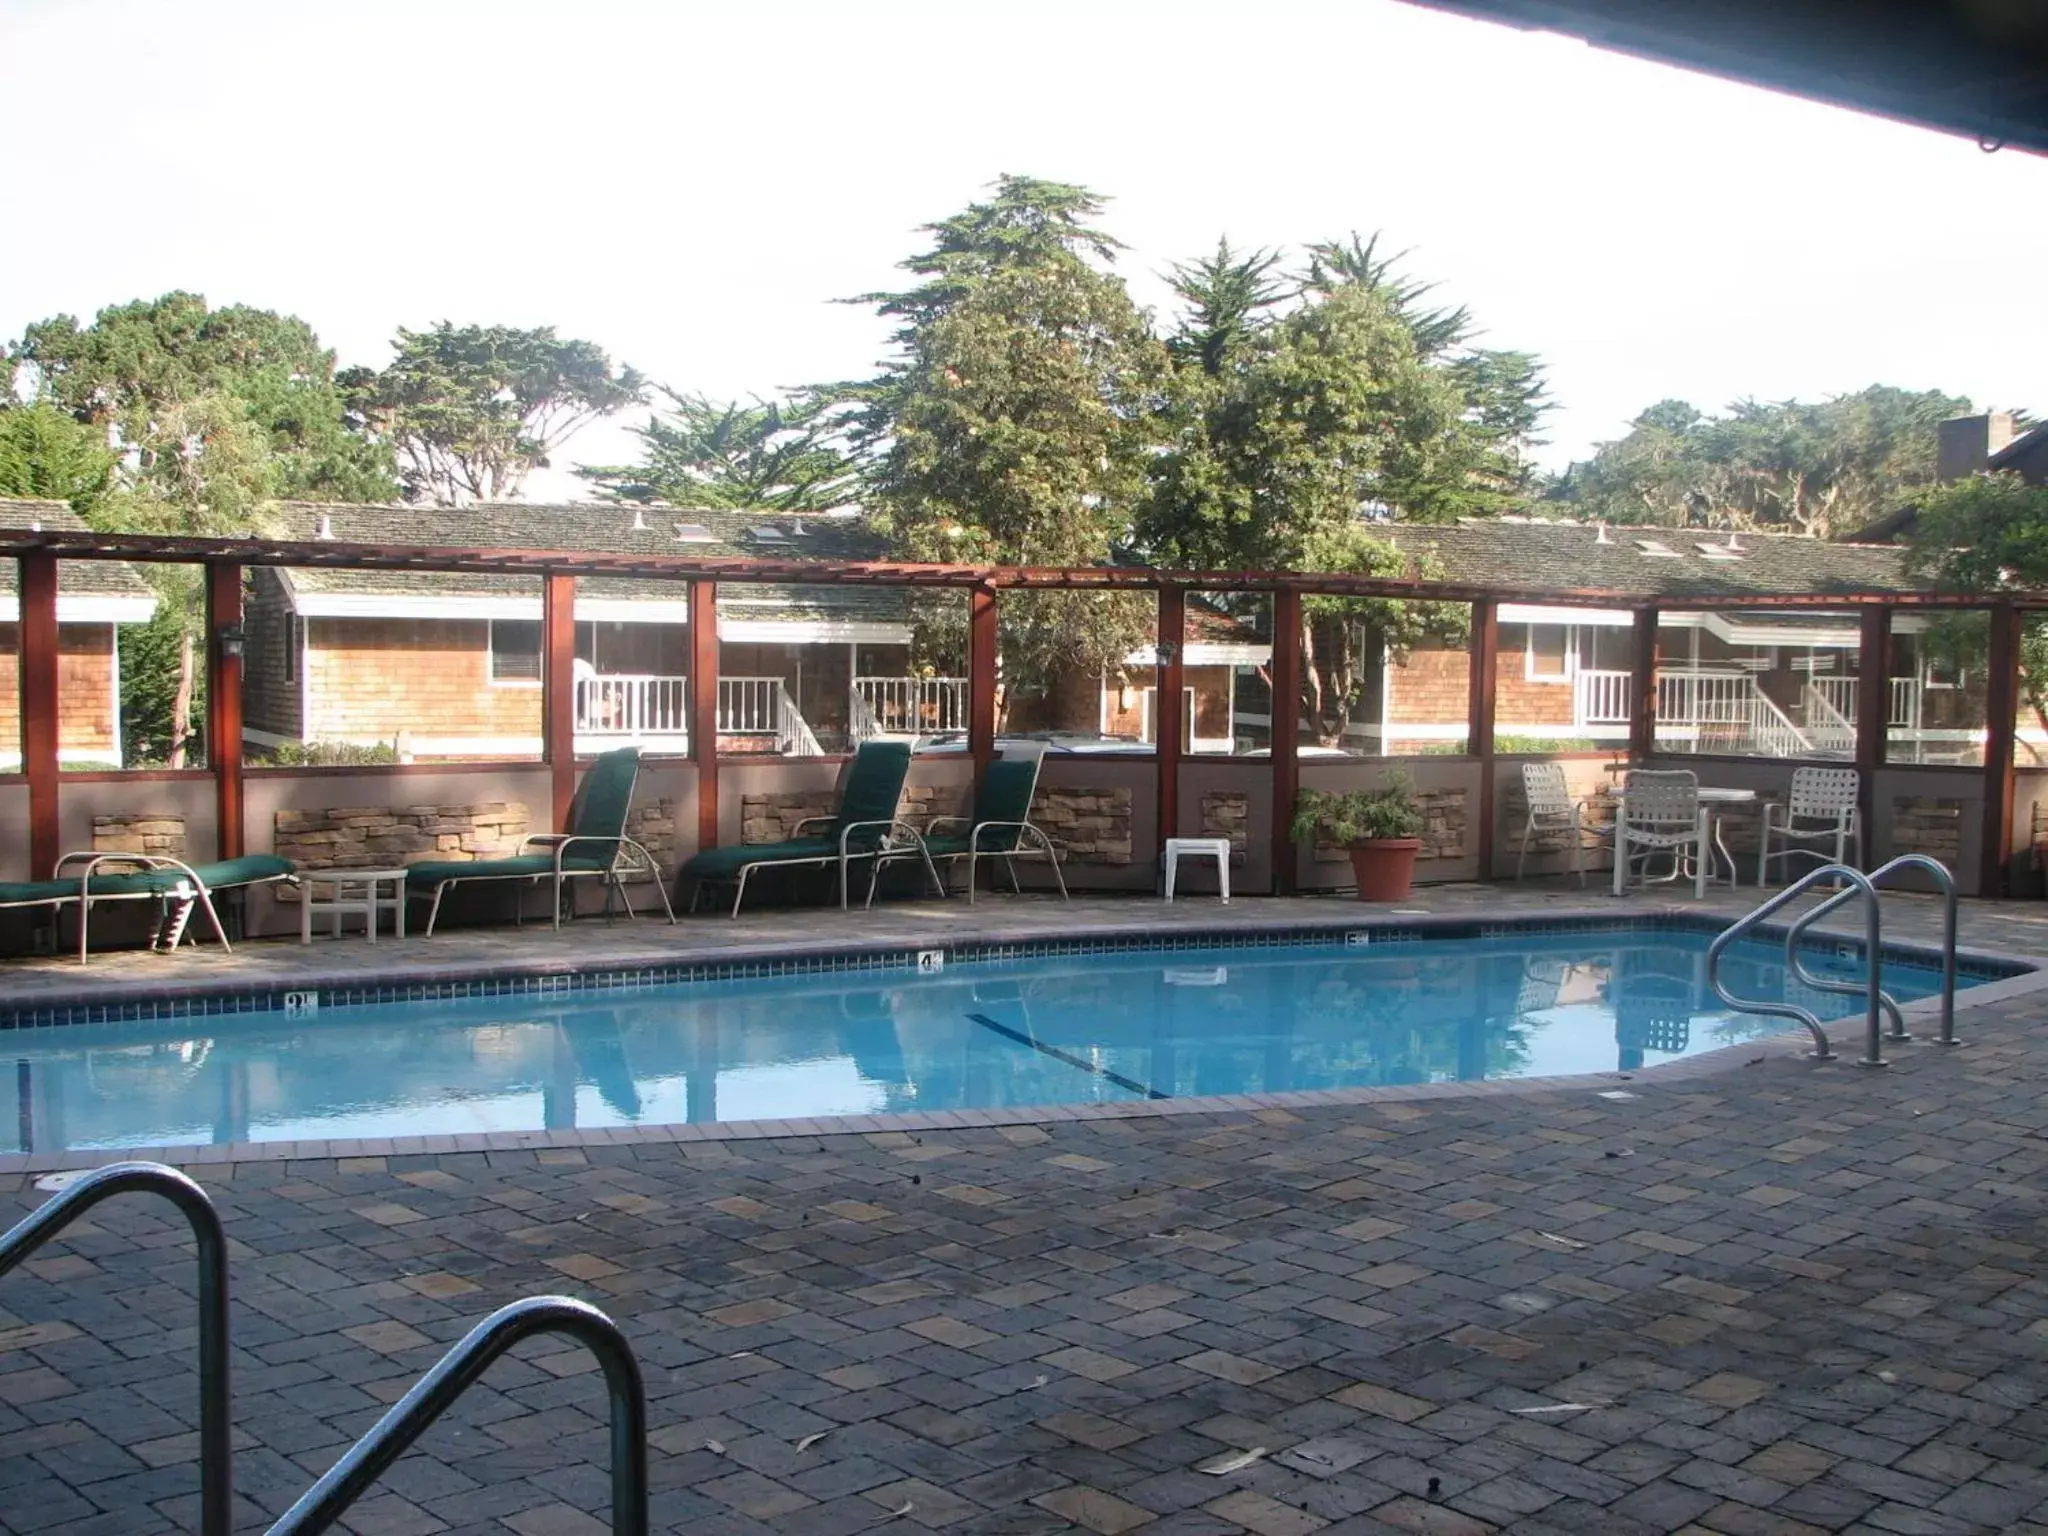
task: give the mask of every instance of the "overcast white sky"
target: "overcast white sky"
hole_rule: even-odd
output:
[[[1001,171],[1080,181],[1114,197],[1106,223],[1130,246],[1122,265],[1142,303],[1162,304],[1161,269],[1214,243],[1285,244],[1377,228],[1481,319],[1489,342],[1544,356],[1559,403],[1544,458],[1561,465],[1668,395],[1713,408],[1741,395],[1815,397],[1876,382],[1948,389],[1987,404],[2048,409],[2048,311],[2027,294],[2048,262],[2048,162],[1511,31],[1380,0],[784,4],[769,8],[615,0],[291,4],[204,0],[0,0],[0,59],[7,61],[0,330],[177,288],[301,314],[347,362],[384,363],[393,328],[441,320],[555,325],[676,386],[730,396],[862,373],[881,355],[884,328],[871,313],[830,301],[891,282],[919,224],[959,208]],[[572,442],[567,458],[599,462],[631,452],[631,440],[609,423]],[[565,494],[579,481],[537,476],[534,494]]]

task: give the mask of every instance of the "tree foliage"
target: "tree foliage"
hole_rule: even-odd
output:
[[[1311,245],[1305,271],[1283,279],[1273,252],[1238,253],[1222,241],[1212,255],[1172,269],[1171,283],[1183,306],[1167,350],[1175,362],[1161,424],[1162,450],[1151,463],[1149,494],[1138,516],[1137,543],[1155,558],[1204,567],[1302,568],[1311,541],[1367,517],[1439,522],[1504,510],[1519,502],[1531,478],[1526,453],[1547,403],[1540,366],[1527,354],[1473,350],[1468,311],[1427,305],[1428,285],[1405,276],[1372,238]]]
[[[350,431],[336,386],[334,358],[305,321],[244,305],[211,309],[202,295],[179,291],[101,310],[88,326],[65,314],[29,326],[8,359],[31,386],[30,410],[61,411],[93,442],[110,443],[115,459],[107,483],[95,487],[93,458],[81,450],[68,462],[86,475],[73,504],[97,526],[114,530],[231,535],[260,529],[266,504],[274,499],[385,500],[394,492],[388,451]],[[145,572],[160,601],[155,621],[127,633],[121,684],[128,759],[186,766],[202,684],[194,642],[202,617],[195,572],[157,564]]]
[[[663,501],[679,507],[754,509],[788,513],[825,512],[849,503],[855,491],[855,466],[841,442],[843,423],[833,401],[811,393],[781,401],[721,402],[663,387],[670,408],[634,430],[643,447],[642,462],[631,466],[579,466],[577,473],[613,499],[631,502]]]
[[[45,400],[0,410],[0,496],[64,501],[82,516],[93,513],[113,489],[120,456],[107,447],[105,431],[84,426]]]
[[[1753,529],[1832,536],[1851,532],[1899,508],[1934,480],[1939,421],[1970,412],[1970,401],[1936,391],[1917,392],[1876,386],[1816,403],[1739,401],[1718,417],[1707,416],[1683,401],[1666,400],[1638,415],[1626,437],[1601,445],[1591,461],[1572,467],[1555,494],[1582,516],[1616,522],[1682,527]]]
[[[137,516],[148,526],[195,532],[242,532],[263,500],[286,497],[332,500],[383,500],[392,493],[388,454],[348,430],[335,381],[335,362],[306,321],[241,305],[211,309],[200,294],[176,292],[102,310],[88,326],[65,314],[28,326],[11,357],[28,372],[34,398],[110,435],[122,458],[117,488],[128,494],[104,499],[98,510],[124,525]]]
[[[456,326],[444,321],[424,331],[398,330],[393,363],[381,371],[350,369],[340,379],[353,425],[395,453],[406,498],[443,505],[516,499],[531,469],[548,466],[555,451],[587,423],[643,400],[646,381],[631,366],[616,367],[596,342],[559,338],[553,327]]]
[[[926,228],[932,247],[902,264],[923,281],[906,290],[862,296],[897,324],[893,353],[876,377],[843,393],[857,404],[856,441],[868,451],[867,498],[876,523],[907,558],[1031,565],[1098,565],[1114,556],[1145,482],[1150,422],[1165,378],[1166,355],[1120,280],[1107,270],[1117,245],[1092,225],[1103,201],[1084,187],[1005,176],[987,200]],[[1146,604],[1122,595],[1046,592],[1005,602],[1002,611],[1005,682],[1009,694],[1043,692],[1114,663],[1148,635]]]
[[[1946,589],[1991,594],[2048,590],[2048,486],[2031,485],[2014,472],[1980,474],[1929,489],[1920,496],[1909,542],[1909,563],[1915,574]],[[1986,615],[1966,612],[1938,617],[1922,640],[1931,656],[1953,668],[1975,670],[1987,663],[1989,624]],[[2033,712],[2042,731],[2048,734],[2048,615],[2026,613],[2021,628],[2020,666],[2022,703]]]

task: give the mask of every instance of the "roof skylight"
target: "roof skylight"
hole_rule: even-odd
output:
[[[1640,551],[1645,557],[1658,558],[1678,558],[1678,552],[1656,539],[1639,538],[1635,541]]]
[[[677,542],[690,543],[707,543],[714,542],[713,536],[708,528],[701,524],[687,523],[675,523]]]
[[[756,525],[749,530],[752,537],[763,542],[781,542],[786,540],[787,536],[783,530],[772,525]]]

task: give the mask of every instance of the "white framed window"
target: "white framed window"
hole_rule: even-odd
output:
[[[1529,624],[1525,646],[1525,681],[1564,684],[1571,682],[1576,670],[1577,626],[1546,624]]]
[[[1923,667],[1923,686],[1929,690],[1959,690],[1967,686],[1967,671],[1949,659],[1928,658]]]
[[[490,678],[493,684],[538,686],[542,679],[541,624],[536,620],[493,620],[488,621]]]

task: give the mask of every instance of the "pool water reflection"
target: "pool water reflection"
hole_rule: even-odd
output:
[[[17,1108],[11,1151],[349,1138],[787,1118],[1266,1092],[1625,1070],[1777,1032],[1783,1021],[1728,1013],[1705,990],[1705,935],[1646,932],[1553,937],[1113,955],[964,965],[936,975],[869,971],[587,993],[330,1009],[310,1019],[254,1014],[152,1024],[13,1031]],[[1744,996],[1784,996],[1778,952],[1756,944],[1731,951],[1726,978]],[[1932,994],[1937,972],[1888,964],[1885,985],[1902,999]],[[1854,1000],[1798,988],[1797,999],[1828,1018],[1853,1012]]]

